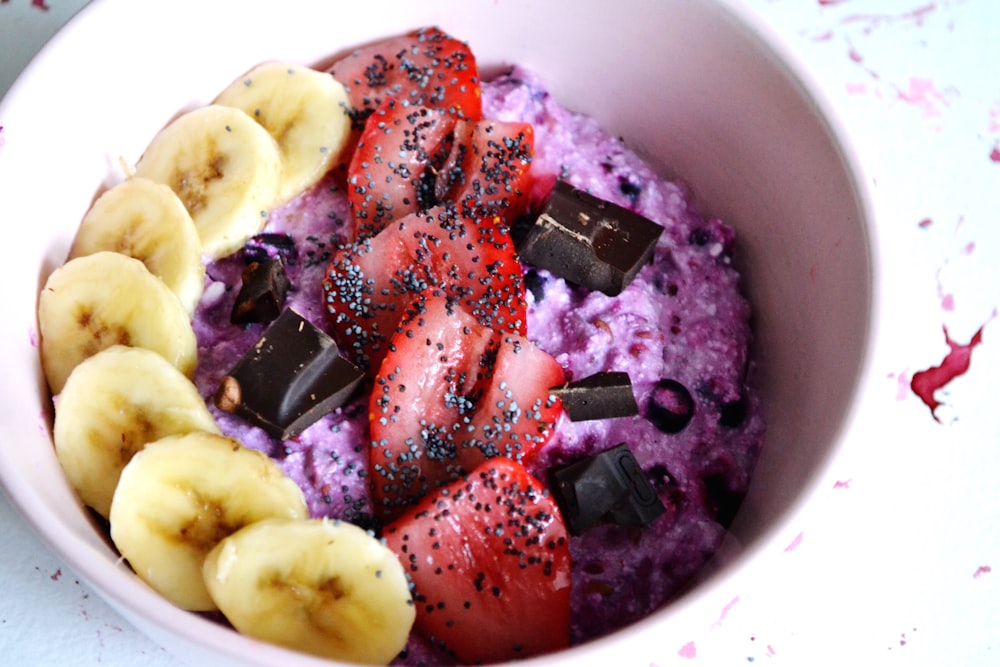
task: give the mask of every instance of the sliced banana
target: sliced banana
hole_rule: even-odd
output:
[[[252,117],[275,138],[282,156],[283,176],[278,195],[278,202],[285,202],[318,182],[335,163],[347,142],[350,131],[349,100],[343,85],[329,74],[298,65],[270,61],[258,66],[223,90],[214,103],[240,109]]]
[[[71,373],[55,405],[54,442],[57,456],[62,468],[83,502],[104,517],[108,517],[114,491],[123,468],[146,444],[167,436],[197,431],[220,432],[204,400],[193,383],[157,353],[145,349],[114,345],[83,361]]]
[[[268,520],[248,526],[221,541],[207,556],[204,567],[206,586],[222,612],[238,631],[254,637],[332,659],[355,663],[387,665],[404,648],[416,615],[404,570],[392,551],[356,525],[320,519],[302,521]]]
[[[70,258],[91,254],[103,250],[118,252],[140,260],[176,294],[189,313],[193,314],[204,288],[205,268],[201,256],[201,243],[193,220],[176,194],[168,186],[143,178],[133,177],[109,189],[98,198],[84,217],[78,230],[70,252]]]
[[[148,444],[124,467],[112,500],[109,518],[112,541],[140,578],[173,603],[185,609],[200,611],[216,610],[216,606],[206,588],[201,571],[205,557],[219,541],[243,527],[267,518],[305,519],[308,514],[302,491],[277,464],[262,453],[244,447],[234,439],[210,433],[193,433],[169,436]]]
[[[235,108],[219,105],[208,105],[183,114],[160,131],[150,143],[136,165],[135,175],[169,186],[181,199],[194,221],[201,241],[203,254],[215,259],[228,255],[241,248],[247,239],[260,231],[266,222],[267,210],[275,204],[281,179],[281,160],[277,145],[271,135],[245,113]]]
[[[116,344],[146,348],[157,352],[186,376],[192,377],[197,363],[197,342],[188,313],[176,295],[139,260],[112,251],[102,251],[72,259],[53,271],[39,295],[38,309],[41,359],[46,378],[53,394],[59,394],[71,372],[80,362],[101,350]]]

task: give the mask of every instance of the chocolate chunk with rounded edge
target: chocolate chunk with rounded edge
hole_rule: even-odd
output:
[[[519,235],[516,247],[522,261],[533,266],[546,269],[570,282],[614,296],[620,293],[633,279],[639,270],[650,258],[663,228],[656,223],[625,208],[601,199],[558,180],[545,209],[531,225]]]
[[[280,313],[290,287],[290,282],[283,263],[279,257],[265,260],[250,262],[243,270],[241,288],[236,298],[229,320],[234,324],[262,323],[274,320]]]
[[[626,443],[622,443],[595,456],[553,470],[551,490],[571,534],[578,535],[595,526],[610,524],[622,526],[641,527],[647,525],[667,511]]]
[[[584,421],[638,415],[638,407],[634,397],[629,376],[624,372],[602,372],[550,389],[551,393],[559,396],[571,421]]]
[[[342,356],[334,340],[291,309],[286,309],[267,328],[255,344],[240,360],[223,380],[215,397],[216,407],[234,413],[261,427],[273,436],[284,440],[295,436],[320,418],[347,402],[364,377],[363,372]]]

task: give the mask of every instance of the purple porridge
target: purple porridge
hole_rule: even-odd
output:
[[[662,179],[618,139],[603,132],[594,121],[558,106],[535,75],[518,67],[483,85],[483,117],[532,123],[535,133],[534,177],[559,178],[598,197],[628,208],[664,226],[652,259],[621,294],[614,297],[572,285],[546,271],[524,266],[529,338],[554,357],[573,380],[604,371],[625,371],[630,377],[640,415],[576,423],[563,418],[529,469],[543,481],[550,470],[627,442],[667,511],[642,529],[600,525],[570,539],[573,568],[571,637],[575,644],[611,632],[660,608],[700,570],[721,544],[727,525],[746,491],[764,439],[765,427],[760,405],[749,384],[750,305],[741,295],[739,276],[731,264],[735,233],[721,222],[698,214],[685,187]],[[244,251],[209,265],[205,294],[193,321],[200,348],[196,383],[206,399],[215,394],[221,380],[258,338],[266,325],[233,326],[229,320],[244,265],[251,257],[280,254],[285,260],[292,287],[287,304],[320,328],[327,329],[321,285],[332,250],[347,240],[351,224],[347,200],[332,176],[270,215],[267,230]],[[211,407],[222,431],[273,457],[303,489],[311,513],[374,527],[368,478],[368,396],[363,394],[284,443],[239,418]],[[408,648],[408,661],[435,660],[416,636]]]

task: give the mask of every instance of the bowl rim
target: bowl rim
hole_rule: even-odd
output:
[[[873,371],[878,323],[882,302],[878,242],[871,178],[842,119],[817,78],[795,52],[789,40],[770,25],[744,0],[704,0],[746,30],[759,50],[770,57],[786,79],[796,86],[802,99],[810,103],[841,160],[863,223],[867,247],[870,290],[867,301],[867,324],[851,401],[835,432],[833,443],[810,480],[775,524],[768,526],[726,569],[698,585],[699,596],[686,593],[657,612],[612,634],[556,654],[528,659],[525,664],[543,663],[551,665],[594,659],[602,649],[612,649],[672,617],[683,614],[699,603],[693,597],[722,599],[733,582],[745,574],[747,564],[780,542],[828,475],[865,407],[860,399]],[[80,554],[92,550],[93,545],[78,536],[60,531],[61,518],[44,505],[31,502],[38,496],[31,486],[0,464],[0,488],[29,526],[76,574],[137,627],[155,621],[157,628],[141,627],[147,634],[168,635],[221,653],[221,657],[251,664],[267,665],[292,659],[302,665],[328,665],[336,663],[249,638],[207,619],[197,618],[198,625],[192,626],[192,613],[176,608],[137,579],[121,561],[110,567],[104,558],[80,558]],[[29,62],[0,101],[0,118],[8,105],[16,104],[24,83],[51,56],[64,32],[75,29],[106,4],[109,0],[92,0],[72,16]],[[204,630],[192,633],[191,627],[204,626]],[[238,635],[238,641],[224,641]]]

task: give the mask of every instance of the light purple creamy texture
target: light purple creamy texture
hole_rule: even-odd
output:
[[[722,222],[699,215],[683,185],[663,180],[618,139],[603,132],[593,120],[567,111],[551,98],[541,81],[525,69],[516,68],[482,87],[485,117],[526,121],[534,126],[536,142],[532,174],[558,176],[575,186],[632,209],[665,227],[652,260],[623,293],[615,298],[570,285],[548,273],[526,267],[529,337],[558,360],[572,379],[603,371],[627,371],[641,412],[635,417],[576,423],[563,419],[531,469],[542,480],[547,479],[547,468],[575,461],[623,442],[629,445],[668,511],[644,529],[599,526],[571,539],[573,566],[573,641],[578,643],[614,630],[657,610],[701,569],[726,535],[725,525],[745,492],[764,439],[764,421],[757,398],[749,388],[750,307],[740,292],[739,276],[730,264],[735,234]],[[313,515],[337,517],[369,526],[367,395],[315,423],[297,438],[280,443],[234,416],[215,410],[221,428],[250,446],[270,454],[302,487]],[[294,288],[288,304],[318,326],[325,328],[321,282],[331,249],[344,240],[349,215],[345,199],[329,179],[271,215],[267,232],[284,232],[295,238],[296,254],[288,269]],[[228,320],[246,258],[238,254],[209,266],[207,291],[194,320],[201,354],[196,382],[206,398],[214,394],[220,379],[258,338],[264,326],[233,327]],[[678,433],[663,432],[649,419],[652,402],[666,402],[667,395],[655,386],[666,379],[685,387],[694,403],[693,417]],[[416,637],[409,647],[408,663],[428,660],[423,644]]]

